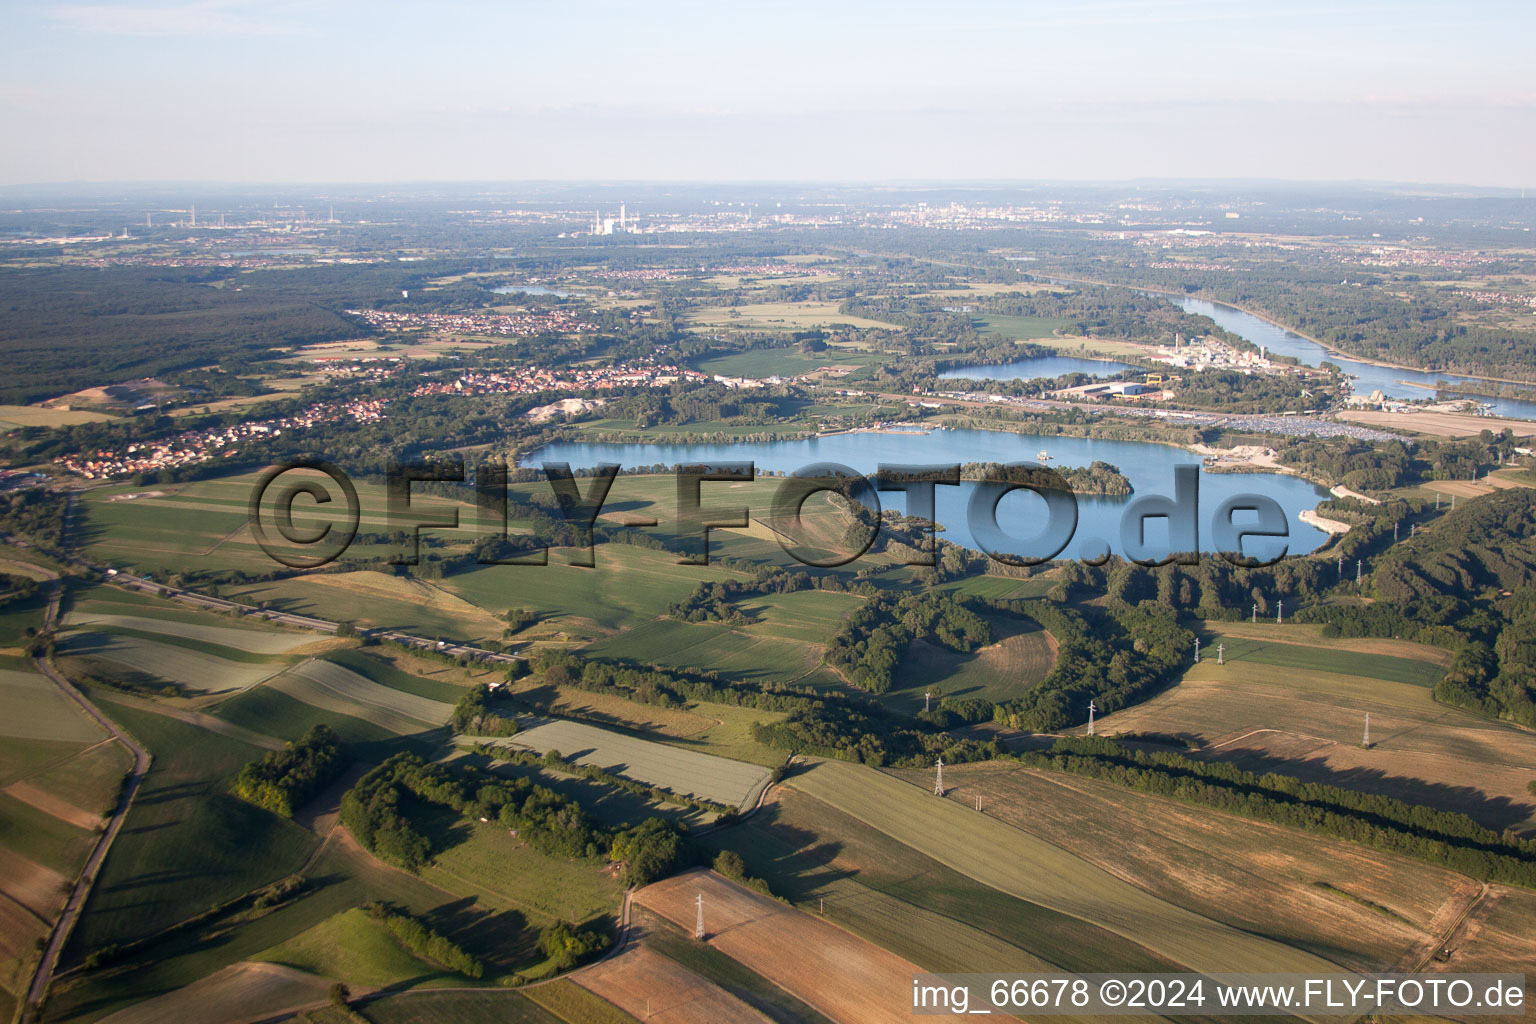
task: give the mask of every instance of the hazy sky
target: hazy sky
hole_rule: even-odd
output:
[[[6,24],[0,73],[0,184],[82,180],[362,181],[565,179],[1119,179],[1135,177],[1362,179],[1536,187],[1536,3],[1220,3],[1177,0],[985,3],[691,2],[395,3],[346,0],[141,0],[129,3],[3,1]]]

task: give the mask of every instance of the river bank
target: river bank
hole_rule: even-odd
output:
[[[1472,372],[1409,365],[1375,359],[1349,352],[1287,324],[1270,312],[1201,293],[1191,294],[1138,284],[1056,276],[1052,275],[1048,280],[1103,287],[1121,287],[1177,299],[1194,299],[1226,307],[1246,314],[1264,322],[1278,330],[1292,334],[1346,360],[1379,368],[1404,370],[1427,374],[1451,374],[1479,381],[1518,385],[1536,389],[1536,382]],[[1452,386],[1446,390],[1456,391],[1455,381],[1446,381]],[[1411,382],[1401,382],[1416,387],[1425,387]]]

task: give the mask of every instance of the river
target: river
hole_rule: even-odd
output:
[[[1452,374],[1382,366],[1349,358],[1334,352],[1317,343],[1242,310],[1212,301],[1180,296],[1159,296],[1168,298],[1189,313],[1208,316],[1223,328],[1265,348],[1268,353],[1290,356],[1309,366],[1318,366],[1325,361],[1335,364],[1355,380],[1353,387],[1356,395],[1368,395],[1377,389],[1389,397],[1407,400],[1436,397],[1438,381],[1478,383],[1476,378]],[[1462,394],[1447,390],[1438,394],[1444,397],[1468,397],[1488,404],[1495,415],[1536,421],[1536,402]]]
[[[800,440],[729,444],[608,444],[555,442],[524,457],[519,465],[535,467],[546,461],[567,462],[574,468],[591,468],[602,462],[614,462],[627,469],[751,460],[759,470],[789,473],[820,462],[838,463],[870,476],[883,464],[906,465],[1034,461],[1043,448],[1051,457],[1051,466],[1085,466],[1098,459],[1118,466],[1136,489],[1132,498],[1079,497],[1077,530],[1062,556],[1075,557],[1095,547],[1087,541],[1104,541],[1112,552],[1121,554],[1120,525],[1128,502],[1145,494],[1173,495],[1175,466],[1200,464],[1201,458],[1183,449],[1163,444],[964,429],[937,429],[925,431],[841,433]],[[1298,519],[1299,512],[1314,508],[1328,492],[1296,477],[1269,473],[1199,473],[1199,538],[1202,550],[1211,550],[1211,516],[1224,498],[1252,493],[1271,497],[1284,509],[1290,524],[1289,552],[1296,555],[1317,549],[1327,535]],[[1045,502],[1029,492],[1014,492],[998,503],[998,524],[1011,536],[1022,539],[1041,536]],[[937,487],[936,517],[946,539],[974,549],[978,547],[965,520],[972,483],[957,487]],[[1166,519],[1147,521],[1147,542],[1156,550],[1166,547]],[[1275,554],[1271,541],[1251,540],[1247,553],[1263,558]],[[886,507],[904,511],[901,492],[884,492],[879,497]],[[729,503],[727,495],[704,484],[704,504]],[[1028,554],[1038,553],[1025,540],[1017,549]],[[766,515],[767,509],[752,509],[753,515]]]

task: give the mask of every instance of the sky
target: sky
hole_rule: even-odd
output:
[[[607,2],[399,3],[358,0],[135,0],[127,3],[0,0],[6,23],[0,72],[0,184],[143,181],[336,182],[591,180],[1087,180],[1250,178],[1536,187],[1536,3],[1308,3],[1117,0],[982,2]]]

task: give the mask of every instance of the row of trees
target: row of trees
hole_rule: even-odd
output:
[[[1488,830],[1466,815],[1432,809],[1392,798],[1271,773],[1259,774],[1221,762],[1198,761],[1174,752],[1144,753],[1099,736],[1059,739],[1048,752],[1023,752],[1015,758],[1031,766],[1106,780],[1135,790],[1211,806],[1221,811],[1351,840],[1375,848],[1392,850],[1486,880],[1536,887],[1536,842]]]

